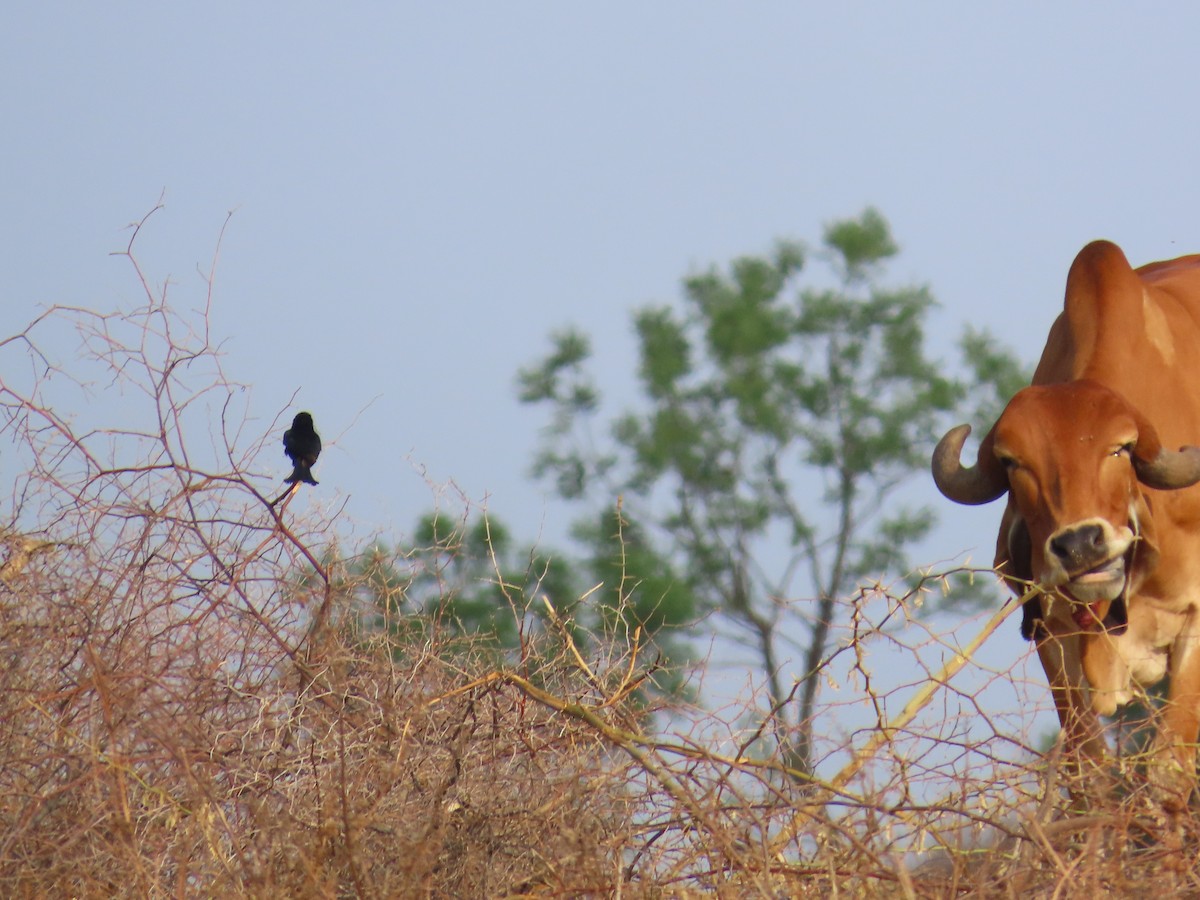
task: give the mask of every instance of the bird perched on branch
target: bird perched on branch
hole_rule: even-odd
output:
[[[316,463],[322,448],[321,438],[314,429],[312,415],[307,412],[300,412],[294,418],[291,428],[284,432],[283,439],[284,452],[291,460],[294,467],[293,471],[284,481],[291,483],[302,481],[312,485],[319,484],[312,476],[311,467]]]

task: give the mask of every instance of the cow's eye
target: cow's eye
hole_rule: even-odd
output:
[[[1128,442],[1117,449],[1111,454],[1115,457],[1122,457],[1126,458],[1131,457],[1134,446],[1134,442]]]
[[[1018,468],[1019,468],[1019,463],[1016,458],[1008,456],[1001,456],[1000,461],[1004,468],[1010,472]]]

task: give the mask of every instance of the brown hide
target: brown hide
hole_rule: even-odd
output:
[[[956,471],[957,457],[940,445],[934,467],[940,488],[957,502],[981,502],[1007,490],[1008,498],[997,542],[996,562],[1010,578],[1037,582],[1045,592],[1027,611],[1023,632],[1035,637],[1069,746],[1094,758],[1104,755],[1099,719],[1132,698],[1136,683],[1147,685],[1170,673],[1169,697],[1159,735],[1159,750],[1191,780],[1195,772],[1194,747],[1200,727],[1200,512],[1200,469],[1164,478],[1154,472],[1155,460],[1185,457],[1172,451],[1185,445],[1200,445],[1200,255],[1131,268],[1118,246],[1100,240],[1083,248],[1069,271],[1063,312],[1053,324],[1031,386],[1017,393],[981,444],[975,469]],[[973,493],[957,490],[953,478],[977,478]],[[961,449],[962,437],[952,440],[953,431],[942,443]],[[1025,586],[1009,582],[1019,594]]]

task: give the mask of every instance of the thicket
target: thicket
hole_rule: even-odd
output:
[[[1074,896],[1156,890],[1196,892],[1196,820],[1186,811],[1168,819],[1146,795],[1131,760],[1124,795],[1081,812],[1072,808],[1061,767],[1030,738],[1035,707],[1047,706],[1046,689],[1014,662],[1025,652],[1011,625],[1009,664],[984,666],[974,653],[1006,616],[974,617],[952,630],[918,613],[951,573],[935,573],[896,588],[877,584],[834,599],[841,610],[819,670],[827,688],[811,722],[815,775],[792,768],[768,733],[763,698],[751,689],[717,710],[687,704],[681,692],[643,690],[655,678],[686,677],[703,697],[704,667],[663,675],[637,628],[604,628],[527,591],[539,580],[492,571],[499,595],[510,593],[515,640],[501,652],[438,617],[430,562],[463,546],[449,533],[442,553],[340,554],[355,541],[336,506],[294,504],[271,475],[286,414],[264,424],[251,413],[249,394],[224,372],[204,308],[181,314],[143,273],[130,242],[128,256],[145,302],[117,313],[54,307],[0,343],[0,462],[6,486],[0,533],[0,894],[31,897],[960,896]],[[123,422],[98,424],[71,417],[95,387],[124,393]],[[64,363],[43,349],[55,328],[75,331],[80,352]],[[524,627],[533,604],[541,607],[536,630]]]

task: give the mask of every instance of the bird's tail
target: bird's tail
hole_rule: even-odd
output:
[[[283,480],[288,483],[303,482],[314,486],[320,483],[313,478],[309,465],[298,463],[294,467],[293,471],[288,477]]]

